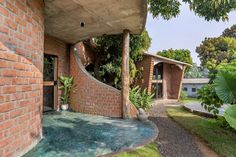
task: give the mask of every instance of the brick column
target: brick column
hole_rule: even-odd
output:
[[[124,30],[123,35],[123,41],[122,58],[122,91],[122,98],[123,114],[123,118],[130,118],[130,114],[129,97],[129,48],[130,36],[130,32],[128,30]]]

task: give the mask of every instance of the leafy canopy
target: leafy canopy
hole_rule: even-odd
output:
[[[192,67],[191,66],[187,72],[186,72],[184,77],[187,78],[207,78],[208,76],[208,70],[206,69],[201,68],[203,67],[198,67],[196,63],[194,63],[193,62]]]
[[[121,35],[114,35],[110,36],[104,36],[96,38],[95,39],[96,50],[99,56],[99,57],[96,58],[99,63],[99,69],[98,67],[100,77],[101,79],[100,80],[117,88],[120,88],[121,82],[121,75],[122,47],[123,44],[122,41],[123,36]],[[150,46],[151,42],[151,38],[149,36],[147,31],[146,30],[140,35],[131,35],[130,40],[130,63],[129,61],[130,69],[130,79],[131,83],[136,79],[137,79],[140,74],[136,67],[135,62],[140,61],[144,52],[147,51]]]
[[[234,54],[236,51],[236,39],[227,37],[219,37],[217,38],[205,38],[201,45],[196,48],[196,52],[197,52],[199,57],[201,61],[201,65],[209,70],[210,77],[213,79],[214,79],[215,75],[217,72],[217,66],[222,63],[230,63],[234,58]]]
[[[229,28],[225,29],[223,33],[222,34],[223,37],[231,37],[236,39],[236,24],[234,25]]]
[[[191,10],[195,12],[198,16],[202,17],[206,20],[208,21],[213,20],[220,21],[220,20],[224,21],[228,20],[228,13],[236,9],[236,1],[234,0],[182,0],[182,2],[184,2],[188,4],[190,9]],[[180,13],[180,9],[181,3],[179,0],[148,0],[149,8],[150,13],[152,14],[154,18],[161,17],[166,20],[168,20],[172,18],[172,17],[176,17]]]
[[[191,53],[189,50],[185,49],[175,49],[177,50],[171,49],[167,49],[169,50],[165,50],[157,52],[157,55],[161,55],[161,56],[165,57],[179,61],[191,64],[193,64],[192,60]],[[187,67],[187,72],[189,69],[189,67]]]

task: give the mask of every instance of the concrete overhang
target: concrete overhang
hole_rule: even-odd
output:
[[[57,38],[61,39],[69,43],[75,43],[81,40],[104,35],[105,33],[106,35],[121,34],[125,28],[126,29],[130,30],[131,34],[140,34],[143,30],[145,26],[146,22],[147,14],[147,0],[44,0],[45,4],[45,30],[46,34],[50,35]],[[84,23],[84,28],[80,25]]]

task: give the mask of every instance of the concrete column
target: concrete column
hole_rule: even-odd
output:
[[[130,86],[129,77],[129,50],[130,36],[130,32],[128,30],[124,30],[123,35],[123,40],[122,57],[122,88],[121,90],[122,94],[122,98],[123,114],[123,118],[130,118],[130,114],[129,97],[129,84]]]

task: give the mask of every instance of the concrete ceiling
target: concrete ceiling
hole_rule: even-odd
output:
[[[45,32],[50,35],[56,37],[65,41],[69,43],[75,43],[81,40],[103,35],[105,34],[109,35],[114,34],[118,34],[122,33],[124,29],[130,30],[132,34],[140,34],[144,28],[146,23],[147,9],[147,4],[146,0],[45,0]],[[81,22],[84,22],[84,27],[81,27]]]

